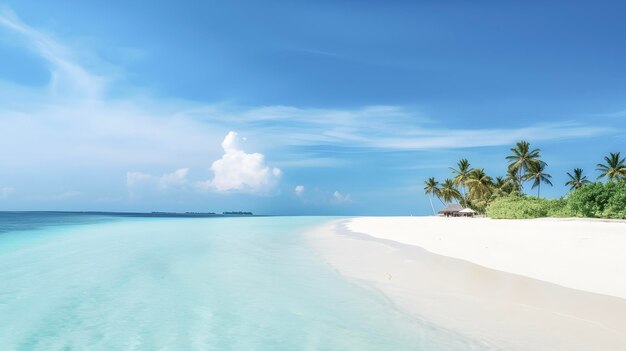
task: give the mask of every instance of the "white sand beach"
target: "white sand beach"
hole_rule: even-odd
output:
[[[401,310],[484,343],[489,349],[528,350],[626,350],[626,222],[578,219],[501,220],[424,217],[363,217],[334,222],[319,228],[311,236],[314,245],[322,257],[342,275],[381,292]]]

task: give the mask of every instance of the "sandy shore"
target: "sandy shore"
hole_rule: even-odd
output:
[[[486,349],[527,350],[624,350],[626,343],[626,223],[574,219],[570,220],[551,219],[531,220],[447,219],[428,217],[365,217],[330,223],[311,233],[311,241],[322,257],[342,275],[379,290],[401,309],[418,317],[467,336],[484,344]]]

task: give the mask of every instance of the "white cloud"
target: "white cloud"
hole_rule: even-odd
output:
[[[318,145],[341,146],[353,148],[369,148],[387,150],[418,150],[509,145],[523,139],[534,141],[556,140],[588,137],[613,133],[615,128],[601,127],[568,121],[538,124],[520,128],[492,128],[458,129],[437,127],[436,122],[417,111],[399,106],[366,106],[354,109],[336,109],[300,108],[288,106],[267,106],[243,109],[224,105],[219,106],[206,107],[193,113],[202,113],[206,121],[213,122],[223,121],[225,117],[230,121],[239,125],[239,129],[251,134],[275,135],[281,138],[270,138],[273,142],[288,146],[299,145]]]
[[[600,117],[626,117],[626,110],[622,110],[620,111],[612,112],[608,113],[598,114],[595,116]]]
[[[266,165],[264,155],[259,153],[246,153],[241,146],[241,140],[236,132],[230,131],[223,140],[222,145],[224,153],[221,158],[213,162],[211,166],[214,176],[212,180],[198,183],[199,187],[206,190],[211,190],[219,192],[237,192],[255,194],[268,194],[273,190],[279,181],[282,175],[282,171],[277,168],[272,168]]]
[[[331,201],[332,203],[337,204],[341,204],[353,202],[352,201],[350,194],[342,195],[339,191],[335,191],[333,194]]]
[[[51,70],[51,77],[49,87],[53,93],[67,95],[67,94],[78,95],[85,98],[92,98],[98,96],[103,91],[105,83],[104,78],[94,74],[75,62],[72,51],[51,35],[40,30],[38,30],[24,23],[11,11],[7,9],[3,9],[0,13],[0,25],[5,27],[20,35],[28,47],[48,62]]]
[[[135,195],[135,190],[139,187],[148,187],[152,189],[164,190],[173,189],[181,189],[186,187],[188,183],[187,177],[189,169],[187,168],[182,168],[173,172],[160,175],[155,175],[139,172],[127,172],[126,177],[126,185],[131,196]]]
[[[303,185],[297,185],[294,190],[294,191],[297,196],[302,196],[304,194],[305,190],[305,186]]]
[[[174,187],[184,187],[187,183],[187,176],[189,169],[187,168],[182,168],[177,170],[172,173],[162,175],[159,179],[159,187],[163,189]]]
[[[116,99],[110,98],[106,93],[116,82],[113,76],[104,76],[93,72],[91,68],[97,67],[101,71],[111,72],[111,67],[89,54],[82,54],[79,49],[67,45],[59,38],[24,23],[9,10],[0,11],[0,27],[17,43],[30,49],[46,63],[50,72],[50,83],[44,87],[27,87],[0,80],[0,130],[7,131],[0,139],[0,149],[20,149],[19,153],[0,153],[0,163],[15,169],[47,166],[51,169],[58,165],[76,165],[77,170],[92,167],[165,166],[176,167],[181,164],[200,165],[210,152],[219,152],[206,147],[206,139],[217,139],[226,132],[222,127],[205,123],[187,115],[185,111],[193,109],[199,104],[187,101],[152,99],[140,93]]]

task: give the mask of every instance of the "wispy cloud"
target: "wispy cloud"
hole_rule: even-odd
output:
[[[303,185],[298,185],[294,188],[294,192],[296,196],[302,196],[304,194],[305,190],[305,186]]]
[[[272,133],[282,136],[280,140],[288,145],[324,145],[371,148],[389,150],[416,150],[477,147],[507,145],[522,139],[534,141],[545,141],[597,136],[611,133],[614,129],[592,126],[578,122],[565,121],[533,125],[520,128],[485,128],[465,129],[443,128],[438,127],[436,122],[418,112],[398,106],[367,106],[351,110],[343,109],[306,109],[284,106],[270,106],[230,112],[228,107],[222,105],[220,109],[213,108],[205,112],[205,119],[209,122],[221,120],[227,115],[230,122],[239,124],[241,129],[250,128],[249,133]]]
[[[28,47],[48,62],[51,72],[51,78],[49,87],[54,94],[60,95],[70,95],[74,97],[94,98],[102,94],[106,81],[103,77],[94,74],[75,62],[72,51],[53,36],[41,30],[36,29],[22,22],[15,13],[7,8],[0,10],[0,24],[20,36],[24,43]]]
[[[620,111],[611,112],[609,113],[597,114],[594,116],[601,117],[607,117],[611,118],[618,117],[626,117],[626,110],[622,110]]]
[[[332,196],[331,203],[336,204],[342,204],[351,203],[352,201],[350,194],[343,194],[338,191],[335,191]]]

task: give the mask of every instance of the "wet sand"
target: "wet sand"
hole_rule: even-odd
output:
[[[311,242],[321,256],[339,273],[349,279],[376,289],[385,295],[398,308],[414,316],[464,335],[484,344],[486,349],[521,350],[624,350],[626,346],[626,299],[563,287],[552,283],[488,268],[465,260],[435,254],[419,247],[348,230],[346,219],[327,224],[311,233]]]

